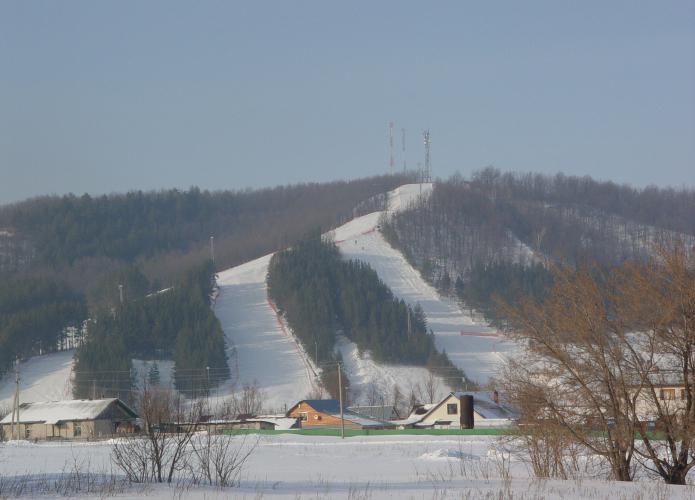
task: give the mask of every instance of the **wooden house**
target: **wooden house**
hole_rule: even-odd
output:
[[[285,416],[299,419],[300,425],[303,429],[329,428],[336,429],[341,428],[340,409],[339,400],[304,400],[291,407]],[[343,416],[345,429],[383,429],[396,428],[391,422],[368,417],[348,409],[344,409]]]

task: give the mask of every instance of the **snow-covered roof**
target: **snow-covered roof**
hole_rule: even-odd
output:
[[[486,392],[454,392],[453,395],[458,398],[465,395],[473,395],[474,411],[475,412],[485,419],[513,419],[518,418],[518,414],[510,408],[500,403],[496,402],[490,397],[490,393]]]
[[[239,419],[215,419],[204,422],[202,424],[220,425],[229,424],[239,424],[247,422],[260,422],[275,424],[275,430],[285,430],[293,428],[298,423],[296,418],[281,416],[256,416],[254,417]]]
[[[19,412],[19,423],[37,423],[44,422],[47,424],[56,424],[60,422],[67,421],[95,420],[113,404],[118,404],[128,413],[134,418],[136,414],[122,402],[116,398],[110,398],[106,399],[86,400],[75,400],[44,402],[26,403],[20,405]],[[12,412],[0,421],[0,424],[10,424],[12,421]]]
[[[469,395],[473,396],[474,406],[474,412],[486,420],[512,420],[518,418],[516,412],[502,404],[494,402],[491,398],[489,393],[485,392],[451,392],[439,402],[434,404],[429,404],[416,406],[411,413],[406,419],[399,420],[391,422],[397,425],[417,425],[452,396],[459,398],[465,395]]]

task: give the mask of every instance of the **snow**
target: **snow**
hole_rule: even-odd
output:
[[[214,305],[214,310],[222,325],[226,338],[232,379],[214,392],[215,397],[224,398],[245,384],[256,383],[265,393],[268,409],[272,411],[288,407],[314,392],[316,382],[315,369],[301,347],[268,301],[265,281],[271,254],[218,273],[218,293]],[[355,219],[336,229],[332,235],[345,257],[359,259],[369,263],[396,295],[413,305],[420,303],[434,332],[437,348],[446,350],[454,364],[464,370],[469,378],[484,383],[494,374],[504,354],[514,347],[484,325],[475,321],[450,300],[441,298],[380,234],[377,227],[384,212],[376,212]],[[397,382],[402,392],[408,391],[427,377],[427,371],[422,367],[386,365],[374,362],[368,354],[359,356],[355,345],[348,342],[338,343],[354,392],[362,395],[357,402],[362,402],[375,387],[380,394],[389,394]],[[71,400],[71,375],[74,351],[65,351],[32,358],[21,363],[21,402]],[[429,195],[433,184],[409,184],[388,193],[388,213],[406,208],[421,195]],[[0,405],[11,405],[14,388],[13,377],[9,376],[0,381]],[[170,384],[172,367],[167,362],[159,361],[162,385]],[[146,369],[144,360],[133,360],[139,373]]]
[[[266,395],[270,411],[290,406],[314,392],[316,381],[315,370],[309,358],[267,299],[266,279],[271,254],[217,274],[219,293],[215,302],[214,310],[222,325],[228,344],[228,354],[233,381],[220,389],[220,396],[226,395],[245,383],[256,382]],[[485,325],[475,321],[450,300],[441,297],[398,252],[387,243],[378,231],[379,221],[384,212],[375,212],[352,220],[329,233],[346,257],[368,262],[396,295],[412,305],[419,303],[425,311],[429,326],[434,331],[437,348],[446,350],[453,363],[464,370],[471,380],[485,384],[496,372],[504,353],[512,349],[511,345]],[[336,346],[341,351],[356,403],[365,403],[370,393],[385,395],[391,394],[397,382],[402,392],[407,392],[427,378],[428,372],[424,367],[378,364],[365,352],[361,357],[353,343],[343,337]],[[408,184],[388,193],[388,213],[406,208],[422,195],[427,196],[432,190],[432,184]],[[444,381],[440,379],[442,390],[446,389]]]
[[[397,385],[403,397],[407,398],[411,391],[417,392],[429,375],[428,369],[420,366],[398,365],[378,363],[372,359],[369,352],[360,353],[356,344],[343,336],[337,336],[336,349],[341,353],[344,364],[345,371],[348,375],[350,383],[351,401],[361,404],[371,403],[388,404],[392,403],[393,390]],[[448,392],[444,383],[440,381],[437,398],[441,397]],[[385,401],[374,401],[372,395],[387,397]]]
[[[311,367],[307,364],[300,348],[291,334],[283,326],[267,298],[266,278],[271,254],[230,269],[218,273],[219,294],[215,302],[214,310],[221,323],[228,345],[228,358],[232,375],[232,382],[225,384],[219,391],[220,395],[229,394],[242,385],[255,383],[263,390],[268,411],[289,407],[308,396],[314,388],[315,380]]]
[[[679,499],[694,498],[694,487],[667,486],[655,480],[625,483],[602,480],[601,474],[589,475],[577,481],[543,480],[533,478],[528,466],[520,457],[506,455],[494,436],[413,435],[360,436],[345,439],[323,436],[304,436],[291,434],[262,435],[242,474],[240,487],[222,490],[203,486],[132,485],[132,490],[115,496],[119,498],[145,497],[154,499],[175,498],[247,498],[296,499],[300,498],[439,499],[481,498],[550,499],[674,498]],[[79,466],[83,481],[87,470],[122,473],[110,463],[111,441],[95,442],[46,442],[42,443],[14,442],[0,445],[0,476],[6,480],[26,474],[68,477]],[[238,444],[255,442],[255,437],[228,437]],[[25,498],[33,496],[25,491]]]
[[[20,363],[20,403],[40,401],[56,401],[72,399],[72,390],[71,375],[74,362],[74,349],[32,357]],[[11,406],[14,395],[15,387],[13,374],[7,374],[0,382],[0,407]]]
[[[92,420],[97,418],[111,404],[118,400],[114,398],[108,399],[86,400],[77,400],[46,402],[27,403],[20,406],[19,422],[24,423],[44,422],[47,424],[56,424],[63,421],[76,420]],[[12,415],[10,414],[5,417],[0,423],[7,424],[11,423]]]
[[[369,264],[395,295],[412,305],[420,304],[425,312],[429,326],[433,331],[438,349],[445,350],[453,363],[464,371],[470,380],[483,384],[496,374],[505,354],[514,350],[515,346],[485,324],[475,320],[468,314],[464,313],[454,301],[440,296],[407,261],[400,252],[391,247],[376,229],[381,213],[377,212],[355,219],[334,231],[334,238],[345,258],[360,260]],[[419,194],[419,185],[405,185],[389,194],[389,209],[394,210],[409,205]],[[422,193],[431,191],[431,185],[426,185]]]

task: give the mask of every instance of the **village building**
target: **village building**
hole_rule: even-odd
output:
[[[120,434],[135,432],[137,428],[136,424],[137,414],[118,398],[105,399],[24,403],[20,405],[18,424],[14,423],[20,439],[35,440],[68,439],[88,439],[105,438]],[[0,421],[3,433],[6,439],[12,438],[12,412]]]
[[[274,416],[252,416],[234,419],[215,419],[204,422],[197,425],[198,430],[204,430],[214,433],[222,433],[226,431],[251,429],[254,430],[282,430],[295,429],[299,428],[299,423],[297,417]]]
[[[464,416],[462,410],[464,406],[462,402],[464,396],[473,396],[473,417],[474,427],[510,427],[518,418],[518,414],[512,409],[500,403],[497,393],[475,392],[452,392],[437,403],[421,405],[416,405],[406,419],[394,421],[398,428],[402,429],[411,428],[439,428],[443,429],[464,428],[463,422]]]
[[[328,429],[336,429],[341,428],[340,404],[338,400],[329,399],[331,400],[305,400],[301,401],[288,410],[286,417],[298,418],[302,429],[315,429],[319,428]],[[396,428],[394,424],[390,422],[366,416],[349,409],[344,409],[343,416],[345,429],[391,429]]]
[[[390,421],[399,419],[400,417],[395,406],[391,405],[353,405],[348,407],[348,410],[373,419],[385,421]]]

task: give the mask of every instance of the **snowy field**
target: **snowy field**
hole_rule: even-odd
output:
[[[220,490],[209,487],[134,485],[117,492],[116,497],[174,498],[321,499],[329,498],[360,499],[579,499],[679,499],[694,498],[694,487],[668,487],[657,481],[624,484],[587,477],[576,481],[532,480],[524,462],[503,452],[495,438],[484,436],[382,436],[339,438],[280,434],[247,437],[246,445],[260,439],[242,474],[239,488]],[[34,482],[40,477],[75,477],[74,471],[78,468],[86,485],[86,472],[122,475],[120,471],[112,470],[109,460],[111,444],[107,442],[70,444],[62,443],[30,443],[0,444],[0,496],[13,477],[27,475]],[[240,441],[240,437],[228,438]]]

